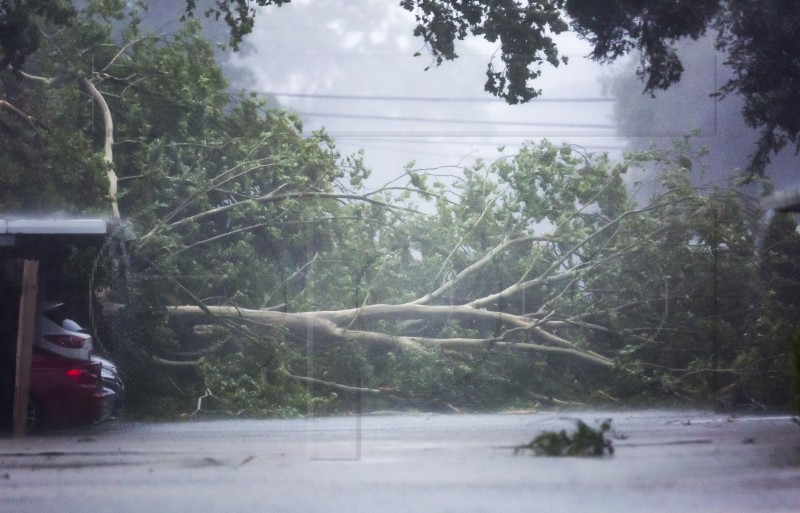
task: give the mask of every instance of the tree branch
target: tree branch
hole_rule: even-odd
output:
[[[27,123],[31,128],[35,129],[36,125],[33,117],[28,115],[18,108],[12,104],[4,100],[0,100],[0,108],[8,110]]]
[[[492,294],[475,300],[469,303],[468,306],[479,308],[507,298],[533,287],[558,279],[566,279],[571,277],[575,270],[573,269],[560,274],[553,275],[552,273],[560,266],[567,262],[581,248],[607,231],[615,227],[624,219],[633,215],[643,213],[657,207],[649,206],[639,209],[635,209],[624,212],[604,226],[596,230],[589,235],[578,242],[557,259],[545,270],[534,279],[523,282],[519,282],[495,294]]]
[[[435,291],[413,301],[407,304],[425,304],[435,300],[441,297],[450,290],[469,276],[475,273],[489,264],[500,254],[511,246],[528,242],[545,241],[551,241],[552,239],[548,237],[543,237],[529,236],[503,242],[488,252],[480,259],[463,270],[455,277],[444,284]]]
[[[319,192],[308,191],[304,192],[296,192],[280,194],[275,194],[277,190],[265,195],[213,208],[205,211],[182,219],[173,223],[163,226],[154,228],[148,233],[139,239],[142,242],[151,237],[163,229],[173,229],[194,221],[213,215],[229,211],[241,206],[257,203],[262,203],[282,201],[288,199],[319,199],[350,200],[359,201],[372,204],[386,208],[390,210],[401,210],[413,213],[418,213],[415,209],[390,204],[383,201],[371,199],[365,195]]]
[[[365,387],[360,387],[350,386],[309,377],[289,374],[287,377],[307,383],[316,384],[343,391],[348,392],[362,393],[374,395],[383,395],[393,393],[397,393],[397,390],[391,389],[376,389]]]
[[[113,219],[119,223],[120,215],[117,198],[117,176],[114,170],[113,163],[113,134],[114,130],[113,121],[110,110],[102,95],[90,80],[83,78],[82,82],[89,91],[94,100],[98,105],[103,115],[104,125],[104,160],[106,163],[106,172],[109,183],[108,191],[108,195],[111,201]]]
[[[611,359],[590,351],[580,349],[570,342],[547,332],[521,317],[498,312],[478,310],[463,306],[459,307],[412,305],[371,305],[345,311],[290,313],[262,310],[253,310],[224,306],[177,306],[168,308],[168,314],[175,316],[198,317],[198,322],[205,319],[204,315],[229,319],[242,319],[278,329],[285,329],[310,340],[328,341],[332,339],[341,341],[348,340],[360,343],[392,347],[402,346],[416,348],[427,345],[451,348],[472,349],[492,346],[566,355],[606,367],[611,367],[615,365]],[[443,339],[393,335],[370,331],[351,330],[338,325],[350,322],[357,317],[401,320],[439,317],[446,315],[464,321],[471,320],[490,321],[493,327],[498,320],[506,325],[530,329],[532,336],[549,345],[526,343],[514,343],[505,341],[503,337]]]
[[[127,49],[143,41],[150,39],[160,39],[164,34],[159,35],[148,35],[130,42],[121,47],[119,50],[110,60],[98,73],[104,73],[115,63],[116,59],[120,57]]]

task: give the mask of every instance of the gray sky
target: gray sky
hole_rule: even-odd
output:
[[[745,168],[757,134],[745,126],[740,114],[741,104],[734,96],[719,104],[708,96],[727,79],[724,58],[714,52],[712,38],[681,43],[686,73],[681,81],[654,100],[641,94],[642,85],[635,77],[630,57],[604,67],[585,58],[591,47],[570,33],[557,37],[558,50],[569,58],[569,64],[555,68],[547,64],[535,87],[542,88],[542,96],[525,105],[509,105],[483,91],[486,67],[498,47],[478,38],[456,43],[460,58],[436,67],[419,38],[413,37],[414,17],[392,0],[293,0],[290,5],[260,9],[253,34],[247,35],[244,51],[228,54],[226,73],[239,69],[238,86],[276,96],[281,105],[302,115],[307,132],[324,126],[345,155],[364,148],[366,164],[375,171],[369,185],[375,188],[403,174],[405,164],[415,160],[415,169],[468,165],[480,158],[490,161],[513,152],[524,141],[546,139],[558,144],[568,142],[592,152],[608,151],[614,159],[627,147],[646,147],[652,141],[669,146],[670,140],[696,128],[703,132],[697,143],[710,146],[712,173],[703,180],[725,181],[734,167]],[[798,160],[789,148],[780,155],[768,172],[781,187],[794,184]],[[615,104],[610,98],[615,93],[623,100]]]
[[[229,64],[252,75],[252,82],[243,83],[256,91],[276,94],[282,105],[301,114],[306,121],[306,131],[324,126],[345,154],[364,148],[368,165],[374,169],[373,186],[402,174],[405,164],[414,159],[417,168],[437,167],[468,163],[479,157],[491,161],[499,156],[497,146],[504,146],[506,155],[524,140],[538,140],[545,137],[555,143],[568,142],[581,145],[591,151],[619,150],[623,143],[615,137],[611,102],[604,101],[599,76],[610,71],[583,58],[590,48],[572,35],[558,39],[559,50],[571,60],[567,66],[546,66],[539,84],[544,96],[530,104],[510,106],[483,91],[486,67],[496,47],[482,40],[463,41],[456,47],[460,58],[436,68],[418,38],[413,38],[414,17],[395,2],[383,0],[331,0],[324,2],[295,0],[287,6],[262,9],[258,14],[254,33],[247,37],[247,50],[231,55]],[[423,56],[413,56],[419,50]]]

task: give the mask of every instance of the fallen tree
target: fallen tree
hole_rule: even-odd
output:
[[[284,304],[282,311],[207,304],[193,296],[195,305],[168,307],[171,323],[188,338],[196,325],[236,323],[291,333],[296,339],[327,346],[348,341],[389,350],[398,346],[421,349],[433,347],[449,350],[510,349],[562,356],[605,368],[613,368],[614,358],[596,352],[587,343],[585,332],[610,330],[583,318],[588,314],[601,317],[604,312],[579,310],[593,303],[590,282],[637,253],[654,248],[652,235],[662,227],[641,222],[644,217],[697,198],[684,198],[680,190],[667,191],[641,208],[626,198],[620,177],[634,162],[612,168],[602,159],[594,161],[571,150],[545,145],[526,149],[516,159],[517,170],[491,168],[482,173],[467,171],[467,181],[458,189],[463,198],[480,191],[483,196],[473,206],[464,201],[440,201],[438,214],[385,223],[383,232],[374,232],[341,248],[346,252],[401,232],[419,257],[408,263],[410,277],[418,269],[436,279],[446,274],[448,278],[432,291],[418,288],[424,282],[412,278],[403,295],[420,289],[417,297],[398,304],[368,304],[370,296],[379,296],[377,283],[398,263],[397,251],[380,247],[379,262],[368,263],[377,273],[357,307],[335,310],[289,311]],[[503,269],[501,281],[510,284],[477,296],[474,292],[485,285],[486,275],[511,262],[518,270],[516,276]],[[379,202],[367,197],[379,216],[393,208],[388,200]],[[319,272],[318,253],[303,268],[305,277]],[[422,234],[423,225],[418,224],[413,237],[414,223],[439,225],[447,231]],[[409,180],[416,183],[421,191],[431,193],[418,173],[409,172]],[[455,215],[468,219],[454,228],[445,226]],[[519,182],[526,174],[531,190],[521,189]],[[494,173],[505,174],[504,185],[494,182]],[[454,324],[453,330],[431,329],[426,327]],[[546,175],[536,166],[541,162],[549,162]],[[346,200],[357,203],[360,197],[350,194]],[[261,202],[266,196],[243,200]],[[237,204],[228,204],[226,210],[234,210]],[[458,303],[456,295],[469,298]],[[152,232],[143,238],[146,245]],[[413,209],[401,207],[406,214]],[[355,288],[365,284],[350,283]]]
[[[540,322],[527,320],[523,317],[465,307],[402,305],[370,305],[353,311],[341,312],[311,312],[289,313],[221,306],[177,306],[168,308],[169,316],[180,322],[203,324],[210,322],[208,316],[222,320],[235,320],[251,322],[273,329],[285,330],[305,339],[312,344],[316,341],[324,345],[348,340],[367,345],[376,345],[386,348],[401,346],[413,348],[436,346],[448,349],[503,348],[512,347],[521,350],[563,355],[606,367],[613,367],[613,360],[588,350],[580,349],[570,342],[545,331]],[[442,316],[467,322],[484,322],[488,319],[514,328],[528,331],[530,336],[542,343],[531,343],[508,341],[505,333],[493,337],[479,338],[440,338],[390,334],[373,331],[356,330],[343,327],[340,323],[349,324],[359,317],[368,318],[373,316],[385,320],[421,320],[425,318]]]
[[[293,348],[318,359],[341,349],[379,354],[432,351],[456,366],[461,362],[470,368],[494,354],[518,355],[515,365],[536,367],[536,362],[572,362],[591,370],[579,371],[594,376],[641,372],[620,361],[620,351],[632,345],[652,342],[663,328],[671,294],[682,294],[679,284],[670,291],[662,289],[670,256],[659,255],[672,235],[668,224],[673,217],[697,215],[709,201],[677,176],[641,206],[626,192],[620,176],[633,168],[663,159],[669,167],[669,154],[642,154],[614,167],[604,159],[546,144],[528,147],[512,159],[502,159],[488,168],[464,169],[465,178],[448,198],[440,196],[435,214],[417,214],[412,205],[390,197],[352,194],[336,196],[339,205],[329,217],[341,231],[324,251],[312,243],[306,249],[306,262],[272,286],[284,290],[297,283],[294,296],[275,291],[265,294],[267,305],[257,308],[205,301],[175,276],[169,277],[194,304],[168,306],[166,312],[180,350],[153,354],[158,365],[173,368],[199,365],[211,355],[219,359],[243,351],[242,339],[267,347]],[[296,363],[282,374],[285,378],[338,391],[397,390],[396,384],[380,376],[336,375],[335,369],[318,376],[314,368],[299,370]],[[262,209],[301,194],[288,194],[285,186],[281,195],[261,195],[225,205],[225,215],[256,204]],[[408,184],[399,188],[431,196],[438,192],[426,182],[436,178],[434,173],[408,170]],[[158,229],[175,235],[198,219],[215,216],[222,210],[213,206],[214,213],[194,212],[189,222],[173,216]],[[133,246],[148,250],[156,233],[151,230]],[[298,307],[357,303],[356,307],[332,309]],[[527,387],[521,390],[524,397],[552,397]],[[497,377],[511,387],[519,386],[502,371]],[[186,237],[182,245],[196,249],[198,242]],[[408,397],[416,392],[408,390],[392,397]],[[179,245],[172,254],[186,256]],[[219,243],[205,238],[200,246]],[[537,355],[527,364],[523,354]],[[600,390],[597,397],[613,397]],[[309,203],[321,196],[307,195]],[[395,303],[380,301],[395,296]]]

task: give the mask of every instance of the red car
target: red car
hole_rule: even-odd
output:
[[[102,386],[101,377],[102,363],[68,358],[34,348],[32,359],[30,381],[30,398],[28,410],[28,430],[32,431],[44,427],[65,427],[98,422],[107,419],[113,410],[115,401],[115,392]],[[11,408],[8,403],[4,415],[10,415]],[[6,418],[5,425],[10,426],[10,418]]]

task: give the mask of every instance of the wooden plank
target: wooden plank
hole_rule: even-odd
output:
[[[24,260],[23,272],[16,355],[16,374],[13,417],[13,437],[22,437],[26,434],[31,365],[33,346],[36,329],[38,289],[38,274],[39,262],[35,260]]]

